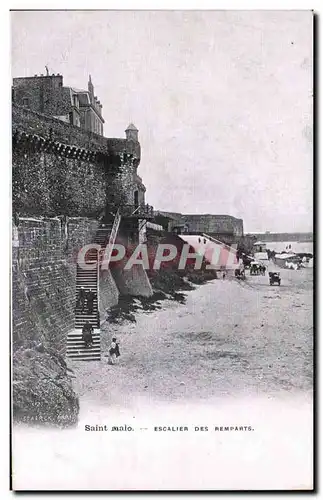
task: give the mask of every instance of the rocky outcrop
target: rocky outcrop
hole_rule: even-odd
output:
[[[64,359],[58,354],[40,344],[29,347],[20,347],[13,355],[13,421],[41,425],[49,425],[67,427],[77,423],[79,408],[79,400],[72,387],[71,377]]]

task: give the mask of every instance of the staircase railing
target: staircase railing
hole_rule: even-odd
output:
[[[140,208],[142,208],[138,205],[135,209],[134,211],[133,209],[133,213],[132,211],[131,216],[140,211],[139,210]]]
[[[221,245],[228,249],[231,252],[235,250],[234,247],[231,246],[226,244],[215,238],[205,233],[202,233],[202,236],[208,239],[213,242]]]
[[[154,211],[153,206],[151,206],[147,204],[141,204],[137,206],[129,204],[125,204],[120,206],[120,212],[123,217],[137,217],[143,219],[148,218],[150,219],[154,217]]]
[[[102,254],[102,259],[104,259],[104,263],[106,267],[108,267],[116,238],[119,229],[121,218],[120,210],[118,209],[115,215],[110,235],[107,247],[106,248],[103,255]]]
[[[107,247],[103,252],[98,251],[97,272],[97,301],[98,323],[100,327],[100,289],[99,291],[100,283],[100,269],[102,261],[103,260],[105,264],[106,268],[108,267],[116,238],[119,229],[121,218],[119,208],[115,215]]]

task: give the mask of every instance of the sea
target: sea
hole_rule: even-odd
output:
[[[310,253],[314,256],[314,246],[313,242],[301,242],[289,241],[286,241],[282,242],[267,242],[266,247],[267,249],[272,250],[278,252],[282,252],[286,250],[291,251],[295,253]]]

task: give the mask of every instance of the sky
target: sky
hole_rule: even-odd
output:
[[[108,137],[124,137],[124,131],[131,121],[138,127],[142,152],[138,172],[146,186],[146,202],[161,210],[186,213],[228,214],[243,219],[245,232],[284,232],[311,231],[313,212],[313,96],[312,11],[28,11],[11,12],[12,54],[12,77],[27,76],[44,73],[46,64],[50,73],[62,73],[65,86],[86,88],[90,73],[96,94],[103,105],[104,135]]]

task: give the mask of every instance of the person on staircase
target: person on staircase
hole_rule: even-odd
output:
[[[79,293],[77,301],[77,308],[78,306],[81,310],[81,313],[85,312],[84,311],[86,296],[86,292],[83,286],[82,286],[79,291]]]
[[[92,325],[87,320],[83,327],[82,332],[82,339],[84,342],[86,348],[91,347],[93,344],[93,330],[94,332]]]
[[[87,303],[87,307],[88,313],[89,315],[93,314],[94,302],[94,298],[95,300],[96,295],[91,288],[87,293],[86,297]]]

